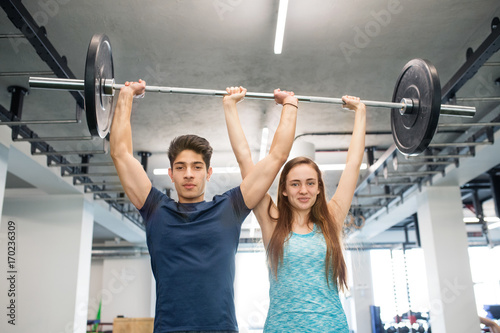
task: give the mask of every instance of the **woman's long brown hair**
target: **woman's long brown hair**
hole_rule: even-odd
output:
[[[293,215],[293,211],[287,197],[282,194],[286,189],[286,179],[288,174],[292,168],[300,164],[308,164],[317,172],[319,192],[309,214],[309,220],[315,224],[320,228],[325,240],[327,248],[325,260],[325,273],[328,285],[333,281],[339,290],[347,289],[347,279],[346,266],[343,254],[342,237],[342,224],[334,220],[336,218],[331,215],[327,205],[324,183],[319,169],[315,162],[305,157],[298,157],[287,162],[283,168],[279,181],[277,205],[278,213],[278,218],[273,218],[270,213],[272,202],[270,204],[268,210],[270,218],[277,222],[273,233],[267,248],[267,256],[272,270],[276,278],[279,265],[283,263],[283,252],[284,244],[292,232]]]

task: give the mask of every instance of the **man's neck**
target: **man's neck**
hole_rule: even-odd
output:
[[[195,198],[188,198],[180,197],[178,201],[178,202],[183,204],[186,203],[194,203],[203,202],[204,200],[204,194],[200,196]]]

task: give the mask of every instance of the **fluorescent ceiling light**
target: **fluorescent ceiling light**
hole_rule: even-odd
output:
[[[492,223],[488,225],[488,229],[495,229],[500,227],[500,222],[494,222],[496,223]]]
[[[317,166],[319,167],[321,171],[341,171],[345,169],[346,164],[321,164]],[[367,169],[367,165],[366,163],[362,163],[360,167],[360,170],[364,170]]]
[[[212,167],[213,173],[216,174],[225,174],[240,173],[239,167]],[[321,171],[341,171],[345,169],[345,164],[319,164],[318,166]],[[153,172],[154,175],[168,175],[168,168],[163,169],[154,169]],[[368,168],[366,163],[362,163],[359,170],[364,170]],[[465,218],[464,217],[464,222],[467,222]],[[475,222],[477,222],[477,218],[476,220]]]
[[[213,173],[216,174],[223,174],[240,173],[240,169],[237,167],[212,167]],[[158,168],[153,170],[153,174],[156,175],[168,175],[168,168]]]
[[[259,160],[261,160],[265,157],[267,150],[267,146],[269,130],[266,126],[262,130],[261,144],[260,149]],[[213,174],[225,174],[240,173],[239,167],[212,167]],[[168,175],[168,168],[158,168],[153,170],[153,175]]]
[[[275,40],[274,51],[275,54],[281,54],[282,50],[284,35],[286,18],[287,14],[288,0],[280,0],[278,14]]]
[[[497,217],[484,217],[484,221],[489,223],[493,223],[493,224],[488,226],[488,228],[492,229],[492,225],[494,225],[498,223],[500,223],[500,219]],[[468,223],[475,223],[479,222],[479,219],[476,217],[464,217],[463,220],[463,222]],[[495,226],[494,228],[496,228]],[[500,227],[500,224],[499,225]]]
[[[318,164],[319,169],[322,171],[341,171],[345,169],[345,164]],[[240,173],[240,168],[236,167],[212,167],[213,173]],[[159,176],[168,175],[168,169],[154,169],[152,174]],[[368,167],[366,163],[362,163],[359,169],[364,171]],[[474,216],[475,221],[466,221],[464,217],[464,222],[476,222],[478,221]]]
[[[168,175],[168,168],[156,168],[158,169],[154,169],[153,172],[154,175]]]
[[[213,173],[214,174],[227,174],[240,173],[240,171],[239,167],[212,167]]]

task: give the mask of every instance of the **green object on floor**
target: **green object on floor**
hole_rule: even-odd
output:
[[[95,333],[97,333],[98,328],[100,321],[101,311],[102,299],[99,304],[99,307],[97,312],[96,319],[97,323],[94,324],[93,327],[92,331]]]

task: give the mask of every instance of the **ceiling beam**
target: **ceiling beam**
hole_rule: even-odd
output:
[[[40,57],[49,67],[58,78],[76,79],[76,77],[67,65],[67,61],[66,57],[60,55],[50,41],[49,41],[45,27],[40,27],[20,0],[1,0],[0,5],[6,13],[11,22],[18,28],[35,50]],[[84,109],[84,98],[82,92],[76,91],[69,91],[75,99],[80,108]]]

